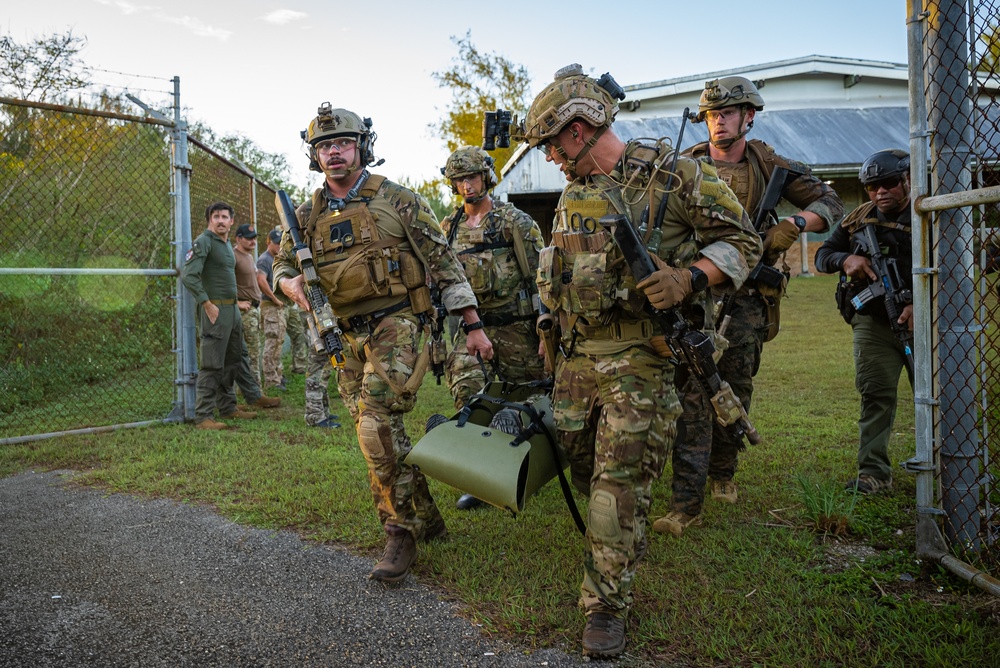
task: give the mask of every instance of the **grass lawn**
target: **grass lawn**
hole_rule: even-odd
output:
[[[766,347],[751,416],[765,441],[742,455],[739,472],[740,498],[736,506],[707,501],[703,527],[691,528],[681,540],[651,533],[649,551],[637,574],[628,650],[617,666],[1000,666],[1000,602],[914,555],[914,480],[899,469],[892,493],[852,503],[838,491],[856,469],[858,399],[854,386],[850,329],[834,310],[834,277],[794,278],[783,308],[781,334]],[[27,469],[70,468],[84,471],[83,482],[109,490],[209,504],[234,521],[261,527],[293,530],[309,540],[339,543],[364,556],[378,557],[384,540],[371,503],[364,463],[352,429],[325,431],[306,428],[302,418],[302,376],[294,376],[283,406],[229,432],[203,433],[186,426],[161,426],[0,447],[0,476]],[[465,513],[453,509],[460,492],[431,480],[431,488],[448,521],[451,539],[421,548],[415,576],[462,606],[468,618],[490,633],[533,646],[578,650],[584,620],[576,607],[584,548],[556,483],[548,484],[516,518],[492,508]],[[911,457],[914,445],[912,392],[904,376],[891,452],[894,463]],[[429,375],[406,426],[415,440],[431,412],[450,413],[448,392]],[[670,465],[654,487],[653,518],[667,512]],[[842,523],[817,522],[826,500]]]

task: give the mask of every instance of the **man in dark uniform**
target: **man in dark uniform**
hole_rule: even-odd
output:
[[[216,407],[222,418],[253,417],[255,413],[238,410],[233,386],[239,376],[240,386],[250,407],[271,408],[280,405],[280,400],[261,396],[258,382],[253,379],[242,331],[242,325],[236,298],[235,256],[227,236],[233,223],[233,208],[224,202],[216,202],[206,209],[207,230],[193,242],[181,272],[182,283],[195,297],[200,319],[201,345],[201,365],[198,373],[195,424],[198,429],[220,430],[228,428],[226,424],[213,420]]]
[[[721,378],[729,383],[749,414],[751,407],[753,379],[759,368],[764,343],[777,336],[779,308],[788,269],[773,266],[803,232],[824,232],[843,216],[843,204],[833,189],[811,174],[807,165],[777,154],[773,148],[759,140],[745,138],[765,104],[755,84],[745,77],[731,76],[708,82],[700,98],[696,122],[707,122],[710,140],[691,147],[683,155],[714,161],[720,178],[729,185],[753,221],[757,218],[764,194],[777,167],[790,172],[780,196],[795,207],[794,213],[779,220],[769,216],[762,221],[759,232],[763,235],[764,258],[753,279],[723,299],[724,309],[717,318],[728,345],[717,364]],[[672,454],[673,473],[670,512],[653,523],[654,531],[680,536],[688,526],[700,524],[707,477],[711,479],[711,498],[728,503],[736,503],[739,491],[734,480],[740,451],[744,446],[714,421],[709,397],[700,384],[682,369],[677,376],[683,395],[683,412],[680,422],[679,437]]]
[[[883,300],[872,301],[859,312],[854,310],[850,300],[878,278],[871,265],[870,257],[855,239],[854,234],[866,226],[872,226],[884,256],[895,259],[906,289],[912,292],[911,219],[909,188],[909,156],[904,150],[893,149],[876,152],[866,159],[860,170],[859,178],[868,193],[869,201],[851,212],[817,251],[815,261],[817,270],[826,273],[840,272],[841,278],[837,295],[842,315],[852,328],[857,390],[862,397],[859,423],[858,475],[847,483],[846,489],[864,494],[874,494],[892,489],[891,465],[888,453],[888,445],[897,406],[897,391],[901,370],[906,367],[912,388],[914,371],[908,366],[905,347],[891,328]],[[896,323],[913,328],[913,303],[902,308]]]
[[[433,313],[428,278],[441,289],[441,298],[449,313],[463,317],[468,353],[491,359],[494,353],[476,309],[477,301],[462,268],[424,197],[367,169],[376,163],[371,120],[324,103],[301,136],[310,145],[311,169],[325,174],[324,184],[296,212],[305,244],[309,245],[320,282],[343,332],[345,365],[338,373],[338,390],[354,422],[360,447],[368,465],[370,485],[378,516],[387,537],[385,550],[369,578],[389,583],[403,580],[417,555],[416,541],[443,537],[447,530],[422,474],[404,461],[412,446],[404,425],[404,416],[414,408],[418,391],[430,361],[431,317]],[[305,311],[311,310],[303,289],[304,281],[289,233],[285,233],[273,266],[274,294],[288,296]]]

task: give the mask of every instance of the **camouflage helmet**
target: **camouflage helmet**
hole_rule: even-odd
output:
[[[313,171],[321,171],[316,160],[315,147],[317,143],[334,137],[351,135],[357,137],[361,165],[371,164],[374,159],[373,145],[377,136],[371,131],[372,123],[371,118],[363,118],[351,111],[341,108],[333,108],[329,102],[324,102],[317,108],[317,115],[309,124],[307,129],[300,132],[300,136],[311,147],[309,152],[311,160],[310,167]]]
[[[695,122],[705,121],[705,112],[732,106],[750,105],[757,111],[761,111],[764,107],[764,101],[759,92],[758,85],[745,77],[737,76],[727,76],[707,82],[699,100],[699,109]]]
[[[464,146],[453,152],[449,157],[445,166],[441,170],[442,175],[450,182],[461,177],[483,172],[485,188],[490,189],[496,186],[498,181],[494,168],[494,159],[483,149],[473,146]]]
[[[907,152],[899,149],[886,149],[877,152],[868,157],[863,163],[859,171],[859,179],[862,185],[884,180],[894,177],[902,177],[909,174],[910,160]]]
[[[570,64],[556,72],[554,82],[550,84],[535,98],[522,123],[512,134],[512,138],[525,142],[534,147],[555,136],[568,124],[578,118],[596,127],[610,127],[619,109],[616,100],[624,99],[624,92],[607,72],[598,81],[586,76],[580,64]]]

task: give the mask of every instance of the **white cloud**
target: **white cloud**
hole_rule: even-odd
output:
[[[281,9],[272,12],[262,17],[262,20],[275,25],[284,25],[294,21],[308,17],[306,13],[288,9]]]
[[[225,41],[233,34],[233,31],[214,27],[206,24],[199,19],[188,16],[175,17],[166,15],[162,13],[156,13],[155,18],[162,22],[174,24],[182,27],[188,30],[197,36],[215,38]]]

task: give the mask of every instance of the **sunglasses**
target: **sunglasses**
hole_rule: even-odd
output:
[[[902,178],[897,177],[881,180],[866,184],[864,186],[866,190],[871,193],[877,192],[881,188],[888,190],[898,187],[902,181]]]

